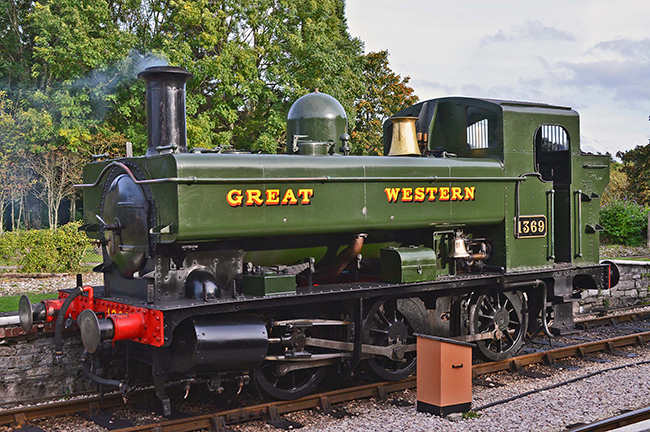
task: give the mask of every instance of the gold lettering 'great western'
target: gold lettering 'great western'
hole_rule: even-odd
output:
[[[289,189],[281,191],[280,189],[268,189],[264,191],[257,189],[250,189],[246,190],[238,189],[231,189],[226,196],[226,200],[230,206],[234,207],[245,206],[270,206],[281,205],[285,206],[290,205],[309,205],[314,194],[314,189],[299,189],[296,191]]]
[[[415,188],[385,188],[384,192],[389,203],[404,202],[446,201],[473,201],[475,198],[475,187],[417,187]]]

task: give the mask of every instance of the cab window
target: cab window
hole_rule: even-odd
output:
[[[497,147],[498,143],[497,132],[497,115],[487,110],[475,107],[467,107],[466,112],[466,137],[467,147],[472,150],[479,149],[483,149]]]
[[[569,150],[569,135],[564,127],[557,125],[552,125],[544,124],[546,125],[541,125],[538,131],[541,148],[542,151],[547,152],[565,151]]]

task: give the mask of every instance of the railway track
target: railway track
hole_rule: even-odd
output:
[[[579,426],[569,429],[569,432],[603,432],[641,423],[642,422],[646,422],[642,425],[638,425],[637,431],[644,431],[650,429],[650,408],[643,408],[606,419],[589,424]]]
[[[576,327],[582,329],[590,329],[598,326],[607,325],[614,325],[622,323],[636,322],[650,317],[650,311],[644,311],[642,312],[635,312],[616,315],[610,315],[594,318],[583,320],[576,320]]]
[[[264,420],[270,422],[281,422],[283,414],[319,407],[324,412],[331,411],[333,405],[358,399],[374,397],[385,399],[391,393],[416,387],[416,376],[401,381],[375,383],[311,395],[297,400],[285,402],[273,402],[223,411],[207,415],[202,415],[124,429],[120,431],[189,431],[207,429],[219,431],[224,430],[226,425],[253,420]],[[481,375],[508,370],[525,374],[524,367],[534,364],[553,364],[558,360],[570,357],[586,358],[597,352],[605,352],[616,353],[616,349],[627,346],[644,345],[650,341],[650,331],[558,348],[519,356],[499,362],[481,363],[473,365],[473,374],[475,378]],[[25,426],[31,421],[44,418],[79,413],[98,412],[102,409],[116,408],[124,405],[120,394],[108,394],[100,401],[100,397],[94,397],[12,409],[0,411],[0,426]],[[129,404],[153,400],[152,391],[141,391],[130,395]]]

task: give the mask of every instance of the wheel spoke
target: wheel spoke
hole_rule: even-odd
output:
[[[492,292],[494,293],[475,296],[472,304],[476,307],[472,317],[473,333],[478,334],[498,329],[502,329],[500,338],[485,340],[477,342],[478,349],[477,354],[485,360],[494,361],[504,360],[514,354],[523,343],[527,323],[526,306],[525,301],[519,293],[513,292]],[[493,310],[493,315],[489,312]]]
[[[388,345],[389,335],[404,344],[414,344],[416,340],[414,333],[426,331],[428,315],[424,306],[418,299],[389,299],[384,302],[373,307],[364,322],[364,343],[380,346]],[[369,369],[382,379],[392,381],[402,379],[414,372],[416,364],[415,355],[408,352],[404,361],[396,361],[384,356],[372,356],[366,360]]]
[[[390,320],[386,317],[385,313],[383,310],[379,309],[377,312],[377,316],[383,320],[389,327],[391,324]]]
[[[384,303],[384,310],[391,323],[397,322],[397,307],[396,300],[390,300]]]

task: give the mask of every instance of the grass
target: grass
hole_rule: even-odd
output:
[[[471,410],[463,413],[462,412],[462,416],[463,420],[477,419],[481,417],[482,415],[483,414],[478,412]]]
[[[102,261],[102,257],[101,253],[98,254],[92,246],[91,247],[87,247],[81,259],[80,258],[80,263],[101,263]]]
[[[620,259],[634,261],[650,261],[650,257],[624,257],[620,258],[617,259]]]
[[[0,312],[6,312],[17,311],[21,295],[13,295],[11,296],[4,296],[0,297]],[[54,299],[58,298],[58,292],[53,293],[42,293],[28,294],[29,298],[33,304],[38,303],[44,299]]]

